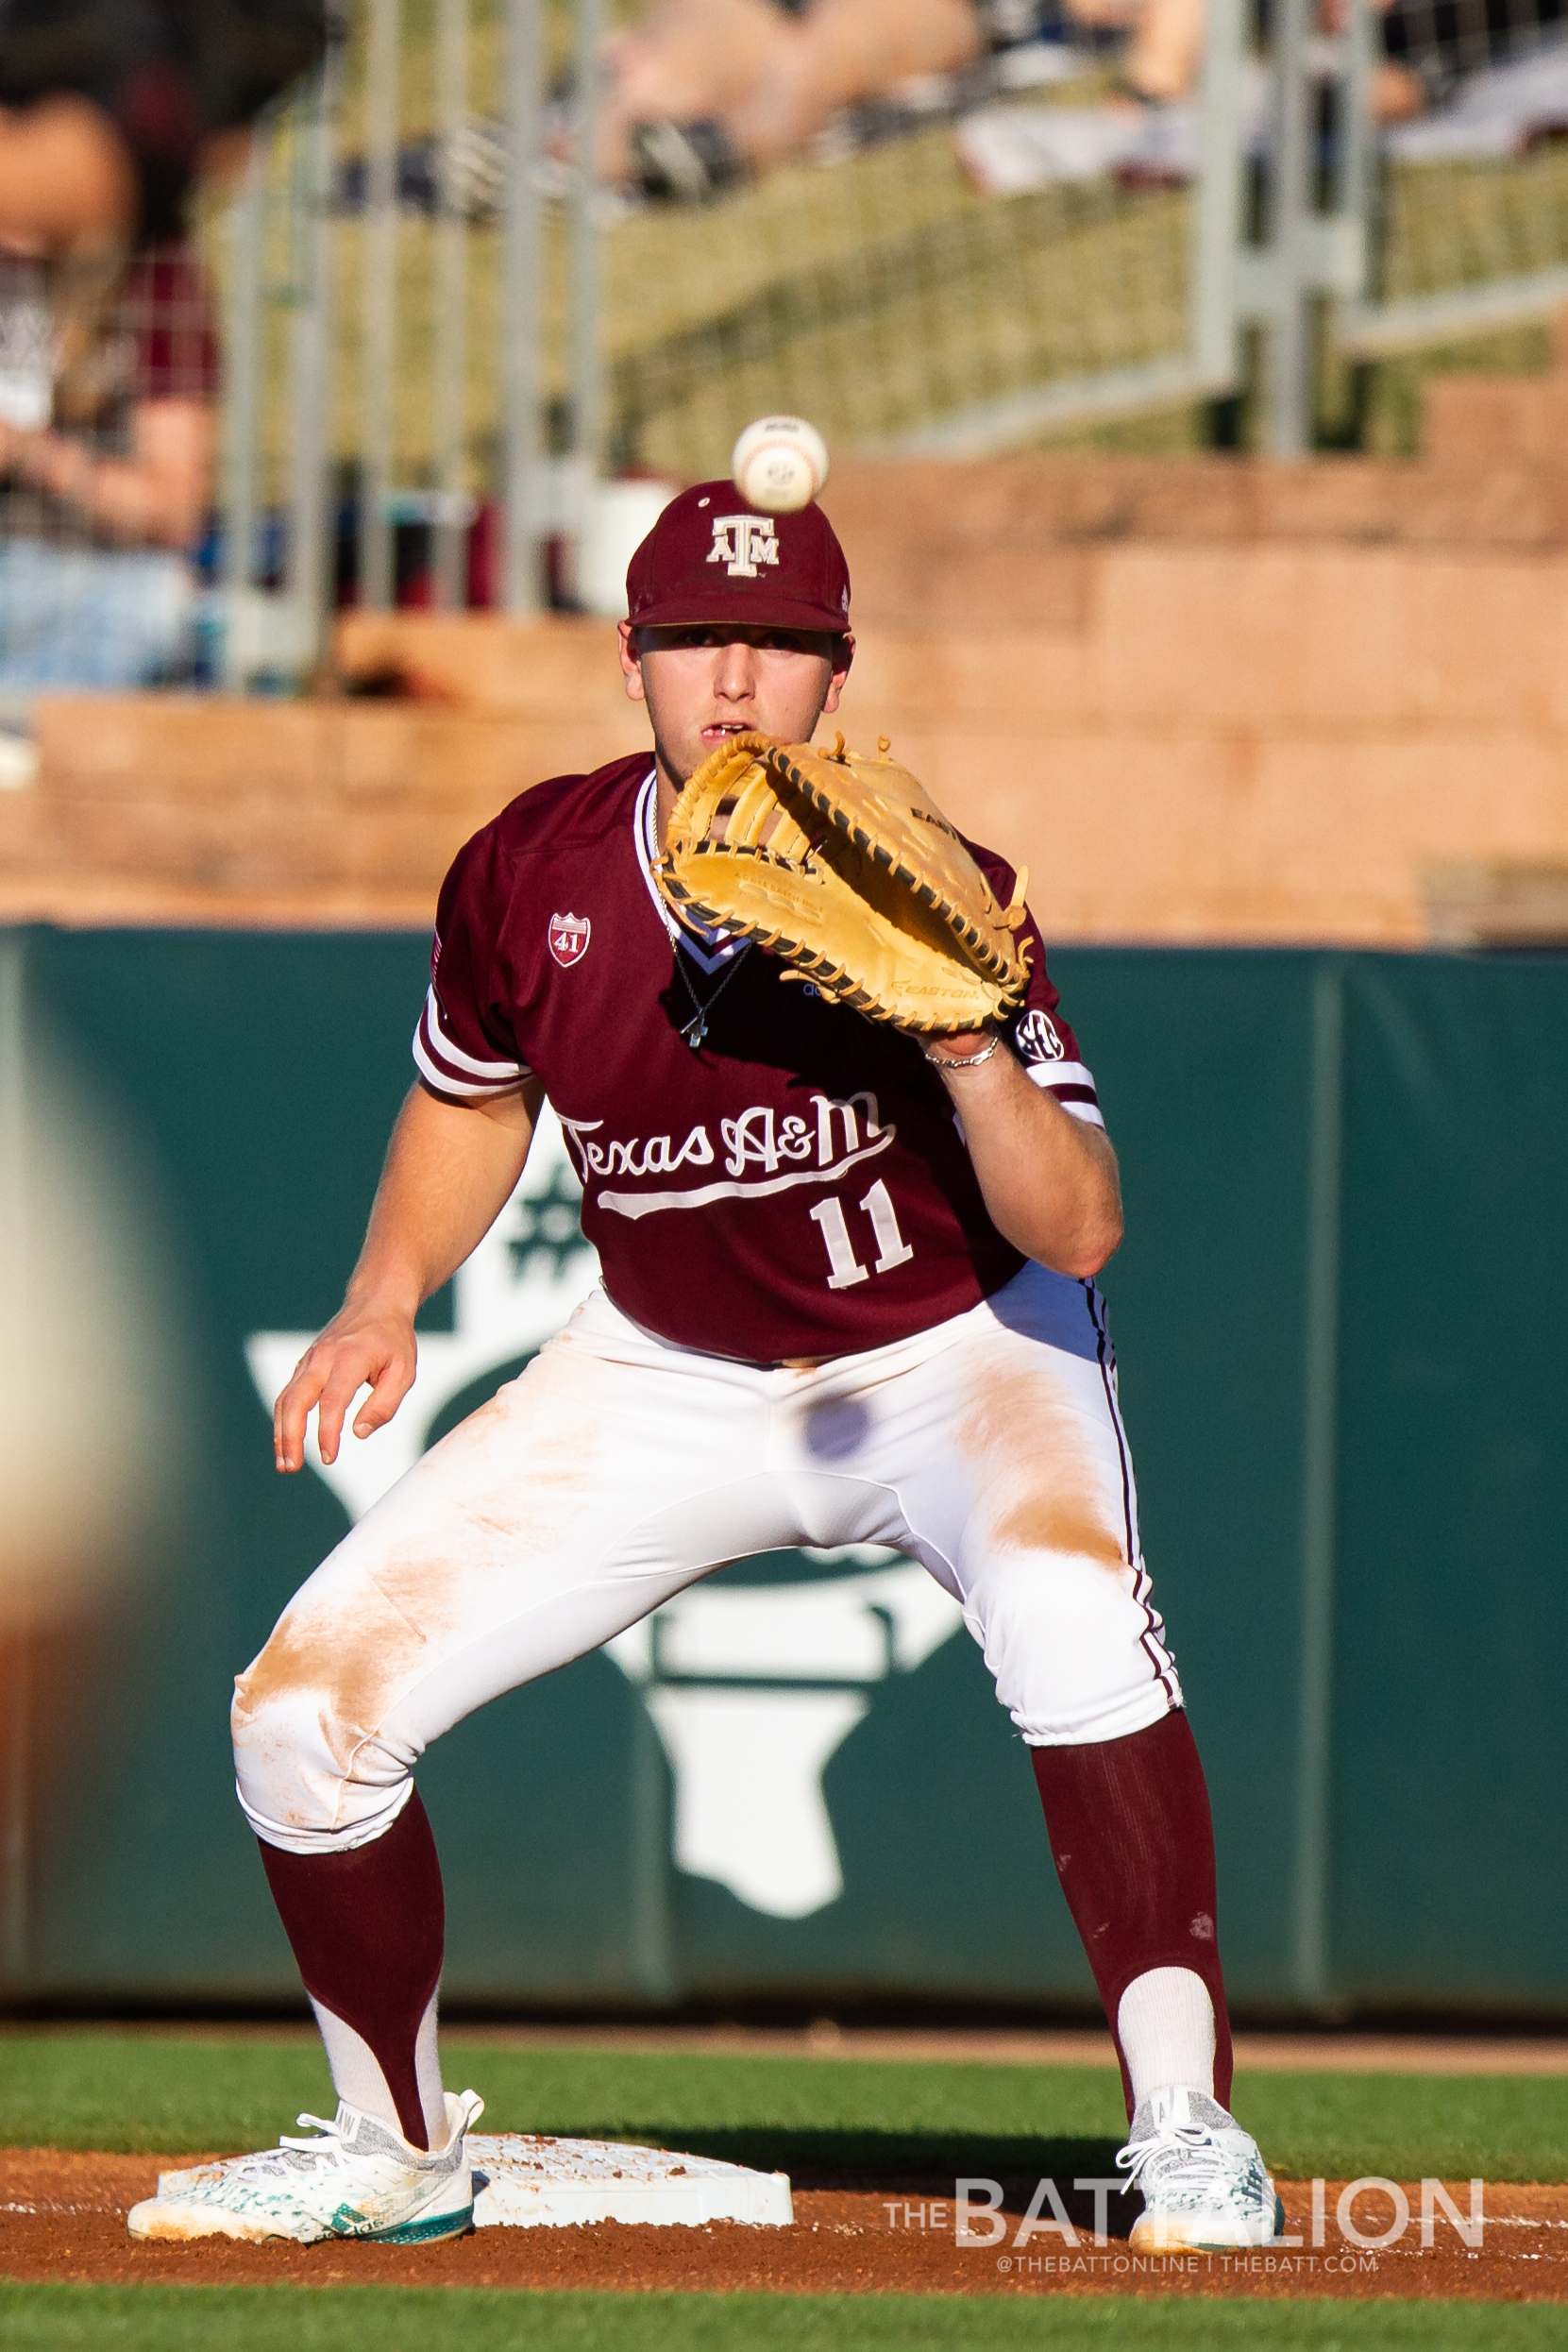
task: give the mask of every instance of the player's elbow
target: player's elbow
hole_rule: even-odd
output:
[[[1000,1171],[1006,1182],[995,1180],[986,1189],[986,1204],[996,1227],[1021,1254],[1049,1269],[1079,1281],[1094,1278],[1119,1247],[1124,1231],[1121,1189],[1116,1159],[1102,1130],[1081,1127],[1054,1106],[1045,1105],[1056,1140],[1069,1139],[1071,1146],[1061,1162],[1043,1171],[1032,1163],[1024,1173],[1016,1162]]]
[[[1091,1279],[1099,1274],[1120,1247],[1124,1232],[1124,1220],[1118,1207],[1106,1219],[1088,1248],[1085,1252],[1077,1278]]]
[[[1048,1269],[1076,1280],[1093,1279],[1115,1253],[1122,1237],[1122,1221],[1119,1209],[1104,1216],[1077,1222],[1066,1230],[1059,1226],[1031,1230],[1016,1225],[1011,1231],[1003,1227],[1005,1236],[1021,1253]]]
[[[1054,1261],[1055,1269],[1078,1280],[1088,1280],[1098,1276],[1119,1247],[1123,1234],[1123,1220],[1118,1209],[1087,1225],[1070,1240]]]
[[[1123,1238],[1124,1222],[1119,1193],[1109,1190],[1092,1201],[1082,1205],[1069,1226],[1035,1238],[1037,1245],[1026,1252],[1053,1270],[1080,1281],[1095,1278],[1115,1253]]]

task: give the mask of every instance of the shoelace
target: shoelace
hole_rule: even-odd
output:
[[[1172,2125],[1144,2140],[1129,2143],[1116,2154],[1117,2167],[1128,2173],[1128,2188],[1142,2187],[1142,2178],[1162,2156],[1181,2158],[1185,2187],[1189,2181],[1194,2193],[1227,2185],[1235,2169],[1218,2146],[1212,2132],[1203,2125]]]
[[[312,2127],[319,2136],[310,2139],[282,2135],[276,2149],[262,2151],[241,2159],[228,2177],[232,2178],[256,2178],[300,2171],[303,2159],[326,2162],[338,2167],[347,2160],[337,2123],[301,2112],[296,2118],[296,2124]]]

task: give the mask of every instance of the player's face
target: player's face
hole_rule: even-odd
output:
[[[621,624],[621,658],[629,696],[648,703],[660,765],[678,787],[728,736],[754,729],[794,743],[808,740],[820,716],[835,710],[853,651],[849,635],[760,628],[698,626],[633,631]]]

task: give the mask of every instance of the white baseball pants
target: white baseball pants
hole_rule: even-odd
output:
[[[683,1350],[642,1330],[596,1292],[522,1373],[421,1459],[357,1525],[289,1604],[262,1652],[238,1681],[232,1717],[241,1805],[261,1839],[301,1855],[360,1846],[389,1829],[410,1793],[412,1768],[429,1743],[488,1701],[590,1651],[727,1561],[780,1548],[870,1543],[907,1551],[958,1601],[1015,1724],[1030,1745],[1102,1742],[1140,1731],[1182,1701],[1138,1547],[1136,1500],[1103,1304],[1094,1289],[1030,1265],[991,1300],[915,1337],[811,1368],[758,1367]]]

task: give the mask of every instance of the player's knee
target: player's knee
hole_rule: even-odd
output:
[[[312,1837],[330,1833],[339,1810],[332,1780],[341,1776],[321,1769],[330,1760],[331,1731],[302,1691],[258,1686],[255,1667],[237,1679],[230,1717],[237,1791],[243,1811],[258,1835],[274,1843],[280,1843],[279,1829]]]
[[[297,1852],[329,1851],[363,1842],[388,1828],[406,1796],[412,1758],[397,1753],[366,1729],[341,1673],[301,1672],[294,1645],[281,1626],[257,1659],[236,1681],[230,1721],[239,1801],[252,1828],[266,1842]]]
[[[1036,1561],[1029,1575],[1000,1570],[979,1580],[969,1597],[967,1616],[979,1639],[1001,1702],[1026,1741],[1044,1744],[1094,1742],[1124,1736],[1156,1719],[1173,1703],[1174,1681],[1164,1648],[1151,1645],[1151,1615],[1132,1600],[1129,1578],[1107,1577],[1103,1569],[1051,1576]]]

